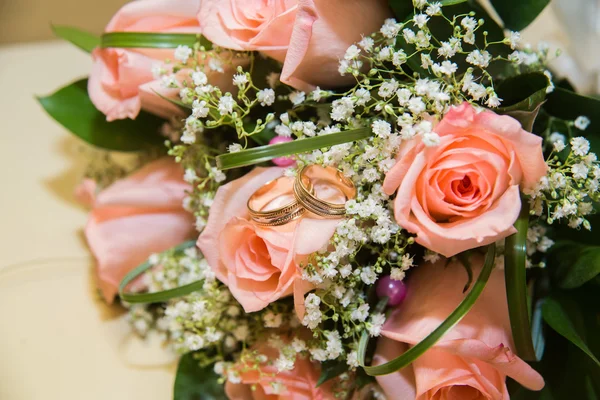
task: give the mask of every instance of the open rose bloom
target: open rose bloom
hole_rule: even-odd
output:
[[[524,400],[596,399],[600,388],[594,378],[600,332],[594,285],[598,280],[599,243],[592,231],[600,201],[600,163],[597,156],[599,102],[570,92],[568,82],[553,77],[547,48],[521,45],[519,32],[546,5],[536,0],[493,1],[482,10],[480,0],[460,1],[406,0],[135,0],[115,12],[98,43],[74,28],[56,31],[90,52],[89,101],[82,101],[79,85],[39,99],[52,118],[101,151],[92,157],[76,195],[91,208],[84,234],[94,259],[98,286],[106,302],[126,305],[132,328],[142,336],[156,333],[181,359],[173,395],[178,400],[194,396],[236,400]],[[113,151],[128,151],[141,167],[124,177]]]

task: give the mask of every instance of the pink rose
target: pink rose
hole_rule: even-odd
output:
[[[338,73],[339,60],[343,58],[348,47],[361,39],[361,35],[367,35],[379,29],[386,18],[392,16],[386,0],[277,0],[273,2],[264,1],[222,0],[204,0],[199,15],[199,20],[204,35],[214,43],[222,47],[237,50],[256,50],[284,63],[281,75],[281,81],[300,90],[309,91],[318,85],[326,87],[340,87],[354,82],[354,78],[347,75],[343,77]]]
[[[282,176],[284,169],[273,167],[271,168],[257,168],[248,174],[219,188],[215,197],[206,227],[198,239],[198,246],[213,269],[218,279],[227,285],[233,295],[243,307],[246,312],[254,312],[262,309],[275,300],[294,293],[302,304],[301,298],[307,290],[307,282],[303,281],[298,270],[301,263],[306,260],[307,256],[321,249],[328,244],[339,221],[335,220],[322,220],[305,217],[282,226],[266,227],[257,225],[250,219],[247,208],[247,201],[253,193],[267,182]],[[293,194],[276,198],[280,206],[290,202]]]
[[[507,305],[503,270],[495,269],[492,274],[483,292],[468,314],[437,343],[409,366],[395,373],[377,377],[378,382],[391,398],[426,400],[478,399],[509,400],[505,379],[509,376],[530,390],[540,390],[544,385],[543,378],[530,366],[512,353],[513,343]],[[383,327],[382,333],[384,337],[379,340],[375,358],[377,364],[391,360],[404,352],[408,346],[416,344],[439,326],[464,298],[463,287],[467,278],[462,265],[456,261],[446,266],[446,259],[433,264],[426,263],[415,268],[408,281],[408,294],[406,299],[390,316]],[[474,255],[471,260],[475,275],[481,270],[484,258],[480,255]]]
[[[438,146],[426,147],[419,137],[406,142],[400,147],[396,165],[387,173],[383,187],[387,195],[396,192],[394,207],[395,217],[400,226],[417,235],[416,241],[424,247],[449,257],[466,250],[491,243],[515,233],[513,225],[518,216],[521,206],[519,189],[531,188],[546,172],[546,166],[542,152],[541,138],[522,129],[518,121],[508,116],[501,116],[489,111],[477,112],[468,102],[451,109],[434,129],[441,139]]]
[[[232,367],[238,370],[241,382],[237,384],[227,381],[225,388],[227,397],[231,400],[261,400],[268,399],[321,400],[331,400],[335,399],[331,389],[331,383],[325,383],[317,388],[317,383],[320,376],[320,364],[309,361],[308,357],[297,356],[293,370],[279,372],[271,361],[260,365],[259,370],[246,368],[242,365]],[[254,347],[259,354],[267,356],[270,361],[277,359],[280,351],[263,342]]]
[[[151,254],[169,249],[191,238],[194,231],[192,215],[182,208],[182,202],[186,192],[192,189],[182,180],[183,172],[179,165],[169,158],[163,158],[148,164],[124,179],[118,181],[96,195],[94,185],[86,180],[75,192],[82,201],[91,203],[93,207],[85,231],[85,235],[89,246],[97,261],[97,272],[100,288],[106,300],[111,303],[117,291],[119,283],[128,272],[145,261]]]
[[[127,118],[135,119],[141,108],[147,111],[166,118],[182,113],[178,107],[156,95],[155,91],[166,97],[176,97],[179,91],[175,89],[167,89],[162,86],[161,81],[154,78],[152,70],[155,65],[163,66],[166,59],[173,59],[174,51],[165,49],[96,48],[93,52],[93,64],[88,85],[89,95],[96,108],[106,115],[108,121]],[[196,18],[200,5],[200,0],[139,0],[127,4],[119,10],[106,27],[105,32],[122,31],[176,33],[200,33],[200,28]]]

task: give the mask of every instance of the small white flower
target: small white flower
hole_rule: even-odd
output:
[[[355,103],[356,101],[356,105],[363,106],[371,99],[370,91],[364,88],[359,88],[354,94],[356,98]]]
[[[571,167],[571,171],[575,179],[586,179],[589,172],[589,168],[582,162],[575,164]]]
[[[357,320],[362,322],[365,321],[369,314],[369,308],[370,308],[368,304],[363,304],[351,312],[351,317],[353,320]]]
[[[208,116],[209,110],[206,101],[195,100],[192,104],[192,115],[196,118],[205,118]]]
[[[511,31],[509,35],[505,40],[506,43],[510,45],[511,49],[515,50],[519,43],[521,39],[521,36],[519,32],[517,32]]]
[[[221,115],[227,115],[232,113],[233,112],[233,108],[236,103],[234,99],[230,96],[224,96],[220,98],[218,105],[218,110]]]
[[[216,58],[210,58],[208,64],[210,70],[215,71],[222,73],[224,72],[223,65],[222,61],[220,59]]]
[[[434,3],[430,3],[426,10],[426,14],[430,16],[435,16],[440,14],[441,12],[441,3],[439,2],[432,2]]]
[[[292,132],[288,126],[284,125],[278,125],[275,127],[275,131],[279,136],[290,137],[291,137]]]
[[[248,79],[245,73],[239,73],[234,75],[232,80],[234,85],[239,86],[237,87],[242,87],[248,83]]]
[[[263,107],[265,106],[269,106],[273,104],[275,100],[275,93],[273,89],[269,88],[265,89],[263,89],[257,92],[257,99]]]
[[[425,27],[429,19],[429,17],[425,14],[416,14],[413,18],[414,24],[417,26],[421,29]]]
[[[402,33],[404,38],[407,43],[414,43],[416,39],[416,35],[414,31],[409,28],[405,28]]]
[[[590,123],[590,119],[588,117],[584,116],[578,116],[574,122],[574,125],[577,129],[582,130],[582,131],[587,129]]]
[[[186,64],[193,51],[190,47],[183,45],[179,45],[176,49],[174,53],[174,58],[180,61],[184,64]]]
[[[411,112],[416,115],[418,115],[425,111],[426,107],[424,103],[421,98],[422,97],[414,97],[410,99],[408,107]]]
[[[366,51],[369,52],[373,49],[374,44],[374,40],[372,38],[368,37],[363,37],[359,43],[357,44]]]
[[[382,327],[385,321],[385,315],[380,313],[371,316],[370,321],[370,325],[368,329],[370,336],[375,337],[380,336]]]
[[[427,0],[413,0],[413,6],[418,9],[422,9],[427,4]]]
[[[185,181],[191,184],[198,180],[198,176],[196,174],[195,170],[189,168],[185,170],[184,177],[184,181]]]
[[[487,105],[492,108],[496,108],[496,107],[500,106],[502,99],[499,98],[496,93],[492,93],[488,98],[486,102]]]
[[[399,32],[399,24],[397,24],[396,20],[392,18],[390,18],[385,20],[384,24],[380,30],[383,36],[389,39],[396,37]],[[366,50],[367,50],[363,45],[362,47]],[[372,43],[371,46],[372,48]]]
[[[490,53],[485,50],[481,51],[477,49],[473,51],[467,56],[466,61],[471,64],[478,66],[482,68],[487,68],[489,65],[490,60],[491,62],[491,57]]]
[[[431,57],[429,54],[421,53],[421,64],[422,68],[426,69],[430,68],[433,64],[433,62]]]
[[[290,92],[289,99],[293,105],[298,105],[305,101],[305,93],[300,91],[295,91],[291,93]]]
[[[217,183],[223,182],[226,178],[226,175],[220,170],[215,167],[213,167],[209,172],[210,172],[210,174]]]
[[[466,17],[461,20],[461,25],[468,31],[473,31],[478,25],[477,21],[472,17]]]
[[[377,120],[372,123],[372,129],[374,133],[378,136],[382,138],[386,138],[387,137],[391,134],[391,126],[388,122],[380,120]]]
[[[560,140],[557,140],[553,142],[553,147],[554,151],[559,152],[560,152],[564,150],[566,146],[564,141]]]
[[[398,84],[396,80],[392,79],[391,80],[384,82],[380,87],[378,91],[378,95],[384,99],[389,97],[392,96],[397,89],[398,88]]]
[[[515,51],[508,55],[508,60],[516,64],[521,64],[523,60],[522,59],[521,54],[519,51]]]
[[[458,65],[450,61],[446,60],[441,63],[440,70],[442,73],[449,76],[450,75],[457,71]]]
[[[590,144],[588,140],[583,137],[576,137],[572,139],[570,143],[571,143],[572,149],[575,155],[579,156],[583,156],[587,155],[590,149]]]
[[[428,147],[434,147],[439,145],[440,143],[440,138],[438,134],[434,132],[429,132],[431,133],[427,133],[422,136],[422,142]]]
[[[405,63],[406,63],[407,57],[406,53],[402,50],[397,50],[399,51],[394,52],[392,56],[392,62],[394,66],[399,67]]]
[[[355,350],[354,350],[349,353],[348,354],[346,360],[348,366],[352,368],[358,368],[360,364],[359,364],[357,351]]]
[[[351,45],[346,51],[345,56],[344,54],[344,59],[349,60],[347,61],[353,60],[359,57],[360,53],[360,49],[359,47],[355,45]]]

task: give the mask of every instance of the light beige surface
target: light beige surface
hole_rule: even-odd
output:
[[[81,143],[48,117],[34,99],[34,94],[47,94],[63,84],[88,73],[90,65],[89,57],[66,43],[50,42],[43,44],[0,47],[0,183],[0,342],[0,400],[93,400],[170,399],[174,369],[173,356],[155,343],[143,342],[132,337],[120,308],[104,306],[94,291],[91,259],[79,233],[86,222],[86,211],[76,205],[72,193],[85,164]]]
[[[71,25],[86,29],[95,33],[100,33],[114,13],[129,0],[103,0],[99,1],[85,0],[0,0],[0,43],[21,42],[48,39],[53,37],[50,27],[50,23]]]

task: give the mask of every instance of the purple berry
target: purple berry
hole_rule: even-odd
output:
[[[399,305],[403,302],[406,297],[407,293],[407,289],[405,284],[401,281],[391,279],[390,275],[386,275],[378,280],[376,288],[376,292],[379,297],[389,297],[388,305],[393,306]]]
[[[272,162],[276,165],[280,167],[288,167],[294,165],[296,162],[294,158],[290,157],[279,157],[273,159]],[[275,136],[274,138],[270,140],[269,144],[274,144],[288,142],[293,140],[292,138],[283,136]]]

